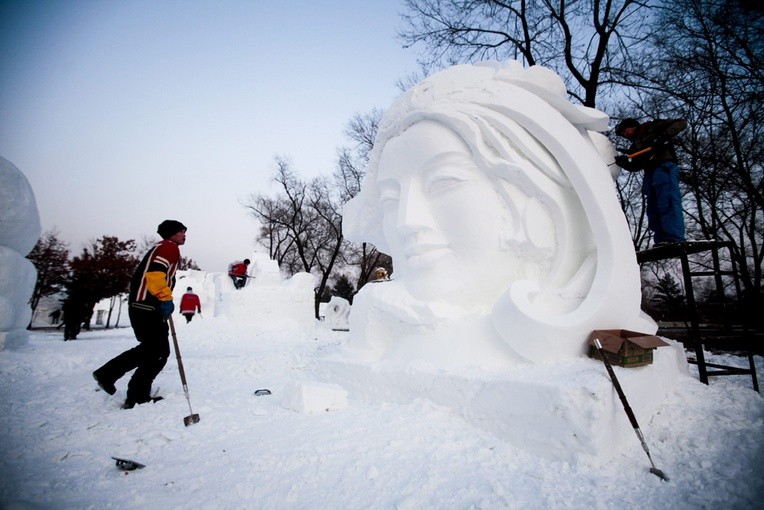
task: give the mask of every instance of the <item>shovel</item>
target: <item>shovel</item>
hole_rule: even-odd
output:
[[[200,416],[192,411],[187,383],[183,366],[175,329],[172,316],[169,316],[168,319],[172,336],[181,380],[185,396],[188,403],[190,414],[183,419],[185,427],[186,426],[200,422]]]
[[[626,413],[640,441],[643,448],[647,455],[652,467],[649,471],[665,481],[669,481],[668,476],[655,467],[648,448],[635,416],[628,402],[620,384],[603,350],[599,339],[595,338],[594,342],[600,357],[605,365],[612,383],[616,390]]]

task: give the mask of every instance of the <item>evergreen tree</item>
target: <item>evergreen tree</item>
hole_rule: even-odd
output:
[[[345,274],[341,274],[336,280],[332,288],[332,294],[335,296],[341,297],[347,300],[352,304],[354,293],[355,295],[355,289],[350,280]]]
[[[659,306],[661,316],[667,319],[677,318],[676,315],[684,309],[684,296],[681,288],[672,275],[666,273],[658,279],[654,287],[655,293],[652,299],[653,303]]]

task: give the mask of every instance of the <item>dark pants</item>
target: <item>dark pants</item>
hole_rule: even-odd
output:
[[[647,169],[644,176],[643,187],[643,192],[646,196],[648,224],[654,235],[654,243],[673,242],[685,242],[685,228],[682,209],[681,195],[679,188],[679,168],[672,162],[665,162],[653,169]]]
[[[243,276],[229,275],[232,279],[235,289],[239,289],[243,288],[246,284],[247,280],[247,276]]]
[[[81,321],[69,320],[64,320],[64,340],[75,340],[80,332],[81,328]]]
[[[136,369],[128,384],[126,402],[137,404],[148,402],[151,397],[151,386],[153,381],[165,365],[170,353],[168,333],[169,329],[167,322],[163,320],[161,314],[157,311],[144,310],[130,307],[129,312],[130,322],[139,345],[122,353],[105,364],[96,371],[97,377],[104,382],[114,383],[132,369]]]

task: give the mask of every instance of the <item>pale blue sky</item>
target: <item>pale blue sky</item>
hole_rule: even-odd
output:
[[[179,219],[190,228],[184,253],[209,271],[223,271],[229,261],[249,255],[257,227],[240,202],[253,192],[269,192],[276,154],[289,156],[304,178],[330,173],[335,165],[337,147],[345,143],[342,127],[353,114],[387,107],[399,93],[395,81],[417,69],[415,50],[404,50],[394,36],[400,24],[400,0],[152,0],[109,1],[105,0],[0,0],[0,155],[11,161],[27,176],[35,193],[44,231],[55,227],[77,255],[86,241],[106,235],[137,239],[155,232],[156,225],[165,218]]]

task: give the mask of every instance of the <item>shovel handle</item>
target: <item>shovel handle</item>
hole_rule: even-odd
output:
[[[631,424],[635,430],[639,431],[639,426],[636,418],[628,402],[621,386],[610,363],[606,358],[605,354],[599,339],[595,338],[594,342],[600,356],[606,368],[612,383],[615,388],[617,393]]]
[[[173,340],[174,348],[178,365],[180,377],[184,388],[185,389],[187,385],[186,380],[185,373],[180,353],[179,346],[172,316],[168,316],[168,320]]]

